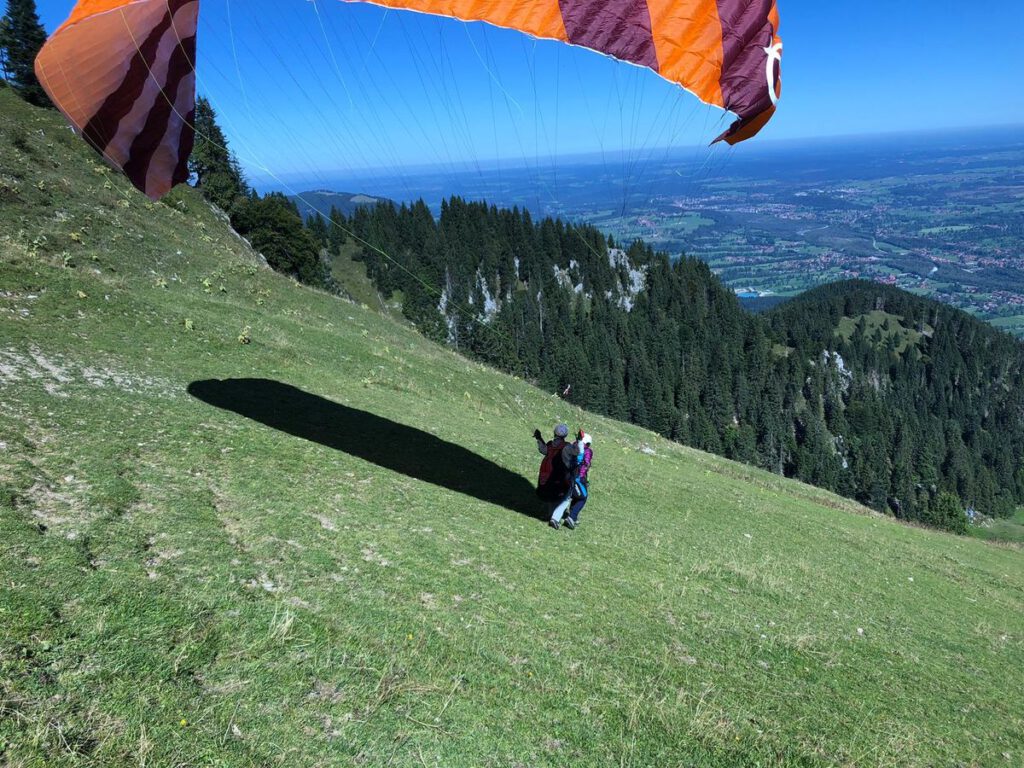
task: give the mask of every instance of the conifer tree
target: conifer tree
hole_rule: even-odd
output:
[[[197,98],[194,122],[195,128],[195,145],[189,160],[189,170],[195,179],[195,185],[202,193],[205,198],[229,214],[249,191],[237,159],[228,147],[228,141],[217,121],[216,113],[208,100],[201,96]]]
[[[955,494],[944,492],[939,494],[930,511],[930,519],[926,521],[937,527],[961,534],[966,533],[967,523],[962,504],[959,498]]]
[[[329,248],[329,229],[328,224],[319,213],[315,213],[306,220],[306,228],[322,248]]]
[[[280,193],[271,193],[263,197],[244,198],[232,218],[232,224],[238,232],[249,239],[255,249],[262,253],[271,267],[280,272],[291,275],[305,284],[329,289],[333,289],[333,282],[326,265],[321,258],[319,243],[303,224],[294,203]]]
[[[8,62],[8,49],[10,45],[11,35],[11,21],[6,15],[0,18],[0,87],[6,87],[11,74]]]
[[[49,99],[36,77],[34,67],[36,57],[46,40],[46,33],[40,21],[34,0],[8,0],[6,14],[3,18],[0,34],[0,57],[4,77],[25,100],[37,106],[51,106]]]
[[[330,221],[329,234],[329,249],[332,253],[336,254],[347,241],[346,227],[348,227],[348,223],[344,216],[336,207],[332,206],[329,217]]]

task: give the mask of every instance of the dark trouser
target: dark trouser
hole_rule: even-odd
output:
[[[589,496],[589,484],[586,478],[579,478],[575,483],[572,503],[569,513],[569,517],[575,524],[578,520],[579,515],[586,504]]]
[[[573,502],[569,513],[569,517],[574,523],[578,522],[579,514],[583,509],[587,502],[587,498],[585,497]]]

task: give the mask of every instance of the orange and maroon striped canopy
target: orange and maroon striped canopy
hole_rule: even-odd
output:
[[[53,101],[91,145],[122,170],[138,188],[155,200],[188,177],[187,162],[192,148],[195,93],[195,45],[199,0],[79,0],[71,15],[47,42],[36,60],[37,75]],[[781,87],[779,21],[776,0],[372,0],[375,4],[491,24],[583,47],[647,68],[690,91],[703,101],[733,112],[739,118],[719,139],[734,144],[755,135],[772,117]]]

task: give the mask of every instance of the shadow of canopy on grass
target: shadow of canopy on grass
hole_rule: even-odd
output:
[[[542,518],[533,485],[521,476],[459,445],[448,442],[421,430],[395,422],[372,413],[340,404],[278,381],[263,379],[196,380],[186,388],[192,397],[223,410],[230,411],[277,430],[348,454],[401,474],[439,486],[531,517]]]

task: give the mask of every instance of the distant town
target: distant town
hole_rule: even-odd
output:
[[[655,194],[642,213],[623,212],[594,218],[594,223],[624,237],[639,237],[671,252],[682,252],[706,260],[741,299],[794,295],[817,284],[847,278],[870,279],[932,297],[978,315],[1018,335],[1024,335],[1024,143],[993,147],[991,138],[957,136],[953,146],[939,142],[914,150],[880,147],[872,154],[864,148],[848,157],[838,154],[824,171],[817,168],[821,157],[807,158],[795,153],[785,173],[750,162],[727,174],[695,184],[695,192],[685,195]],[[769,172],[772,179],[759,178],[759,171]]]

